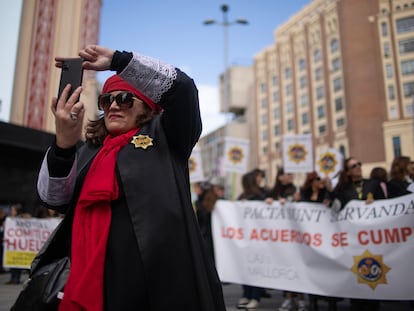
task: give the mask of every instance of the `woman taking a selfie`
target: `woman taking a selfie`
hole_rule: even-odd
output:
[[[140,54],[116,51],[99,46],[89,46],[78,53],[84,59],[83,68],[96,71],[111,70],[118,72],[106,81],[98,101],[98,108],[103,111],[103,117],[98,120],[88,122],[86,130],[86,142],[78,149],[77,144],[81,136],[84,105],[76,100],[82,91],[78,87],[68,99],[69,85],[65,88],[59,100],[54,99],[51,103],[56,125],[56,140],[48,151],[39,173],[38,188],[39,196],[48,207],[63,211],[74,208],[71,241],[71,269],[59,310],[225,310],[221,286],[214,267],[203,246],[202,238],[192,209],[188,173],[188,158],[201,133],[201,124],[197,90],[192,79],[173,66]],[[59,67],[64,59],[56,58]]]

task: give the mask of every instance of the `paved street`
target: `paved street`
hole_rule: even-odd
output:
[[[21,285],[4,285],[9,279],[9,273],[0,274],[0,311],[9,311],[21,288]],[[223,285],[223,289],[227,310],[228,311],[232,311],[237,310],[235,306],[241,294],[241,286],[236,284]],[[258,310],[263,311],[275,311],[282,301],[282,292],[277,290],[271,290],[267,291],[271,294],[271,298],[262,299]],[[383,302],[381,305],[381,311],[413,311],[414,309],[410,309],[407,302]],[[348,300],[343,300],[338,303],[337,307],[337,311],[349,311],[349,304]],[[329,309],[326,301],[319,301],[319,311],[326,311]],[[27,273],[22,273],[22,281],[27,280]]]

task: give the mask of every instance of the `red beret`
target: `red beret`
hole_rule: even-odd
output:
[[[115,74],[106,80],[102,89],[102,94],[110,93],[114,91],[127,91],[132,93],[138,98],[141,100],[151,108],[151,110],[156,111],[158,112],[162,110],[160,106],[154,103],[151,99],[146,96],[141,92],[132,86],[124,80],[117,75]]]

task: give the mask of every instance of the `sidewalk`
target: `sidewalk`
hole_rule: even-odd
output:
[[[0,276],[0,311],[9,311],[20,291],[23,285],[4,285],[10,278],[9,273],[2,273]],[[235,284],[223,284],[223,290],[227,311],[233,311],[238,310],[236,307],[237,302],[242,292],[241,285]],[[282,295],[282,291],[276,290],[268,290],[272,297],[263,299],[262,300],[258,309],[260,311],[276,311],[278,306],[280,306],[283,298]],[[381,307],[381,311],[413,311],[414,309],[410,309],[408,302],[382,302]],[[337,311],[349,311],[349,300],[346,299],[337,303]],[[319,301],[318,306],[319,307],[318,311],[328,311],[328,305],[326,301]],[[27,279],[28,275],[27,272],[23,272],[21,280],[23,282]],[[196,310],[187,310],[190,311],[198,311]]]

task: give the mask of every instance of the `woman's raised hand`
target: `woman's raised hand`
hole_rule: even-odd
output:
[[[83,68],[87,70],[91,70],[100,71],[109,70],[111,63],[115,50],[109,49],[108,48],[96,45],[89,45],[83,49],[79,51],[79,56],[83,58],[84,60],[83,64]]]

